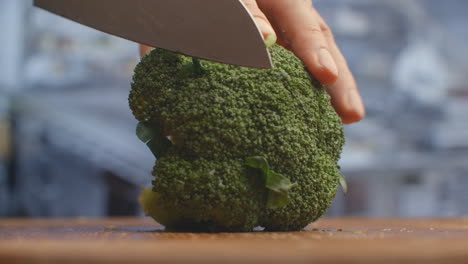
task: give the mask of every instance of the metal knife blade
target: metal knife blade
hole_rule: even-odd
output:
[[[150,46],[162,48],[205,59],[230,64],[262,68],[271,68],[272,64],[269,52],[265,46],[263,38],[251,15],[240,0],[35,0],[35,5],[56,14],[107,33]]]

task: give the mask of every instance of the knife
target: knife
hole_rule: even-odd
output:
[[[136,42],[177,52],[191,56],[224,63],[243,66],[262,68],[271,68],[272,64],[269,52],[265,45],[262,35],[249,11],[240,0],[35,0],[34,4],[38,7],[98,30]]]

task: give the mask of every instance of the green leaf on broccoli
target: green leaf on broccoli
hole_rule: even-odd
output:
[[[136,134],[139,139],[144,143],[148,143],[153,137],[154,133],[153,129],[148,123],[144,122],[139,122],[136,128]]]
[[[160,158],[169,148],[172,144],[170,140],[164,135],[158,127],[152,125],[148,122],[139,122],[136,129],[136,134],[139,139],[147,145],[150,150],[156,158]]]
[[[282,175],[273,171],[269,170],[267,173],[266,182],[266,188],[278,193],[283,193],[287,194],[288,191],[298,183],[292,183],[289,179]]]
[[[291,202],[290,198],[286,194],[286,196],[282,193],[278,193],[271,191],[270,191],[268,195],[267,202],[267,208],[272,209],[277,209],[281,208],[285,206]]]
[[[259,169],[261,169],[264,174],[268,174],[267,173],[269,170],[269,165],[267,161],[264,157],[258,156],[254,156],[252,157],[248,157],[246,160],[246,165],[252,168]]]
[[[348,189],[345,177],[344,175],[340,173],[339,178],[339,183],[342,189],[344,194],[346,194],[348,190]]]
[[[288,178],[281,174],[275,172],[269,168],[268,161],[264,157],[258,156],[252,157],[247,157],[245,164],[250,167],[256,169],[260,169],[262,173],[265,178],[265,188],[268,188],[267,208],[271,209],[275,209],[283,207],[287,205],[290,201],[289,190],[297,184],[291,182]]]
[[[201,75],[206,71],[203,68],[201,63],[199,59],[194,57],[192,58],[193,68],[193,69],[196,75]]]

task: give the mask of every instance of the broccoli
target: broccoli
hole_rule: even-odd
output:
[[[339,118],[330,104],[330,99],[325,90],[309,73],[302,62],[290,52],[276,44],[270,48],[275,69],[254,69],[200,60],[157,48],[144,57],[135,70],[129,98],[130,107],[136,119],[140,121],[136,132],[153,152],[157,159],[153,172],[155,178],[152,189],[145,189],[139,199],[145,212],[169,230],[215,232],[247,232],[259,225],[270,231],[286,231],[299,230],[320,217],[328,209],[342,179],[337,163],[344,143],[343,127]]]

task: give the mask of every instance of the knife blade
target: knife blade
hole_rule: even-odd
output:
[[[265,45],[262,35],[249,11],[240,0],[34,0],[36,6],[95,29],[136,42],[177,52],[191,56],[224,63],[259,68],[271,68],[272,64],[269,52]]]

